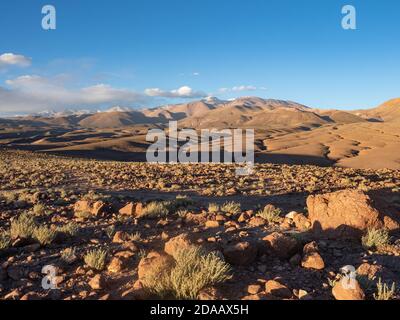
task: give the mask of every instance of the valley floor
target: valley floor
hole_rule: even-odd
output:
[[[372,198],[384,198],[388,205],[383,209],[400,212],[400,170],[368,170],[300,165],[258,164],[250,176],[235,176],[235,165],[214,164],[168,165],[88,160],[21,151],[1,150],[0,156],[0,299],[147,299],[156,297],[215,299],[334,299],[332,289],[340,278],[340,267],[353,264],[366,278],[361,283],[367,299],[373,299],[379,277],[388,284],[400,281],[400,239],[395,233],[385,246],[373,249],[362,246],[361,239],[345,240],[340,238],[328,240],[316,238],[311,230],[306,200],[309,195],[353,189],[367,193]],[[204,288],[194,288],[182,293],[169,282],[163,290],[151,287],[149,277],[154,276],[152,265],[175,259],[175,273],[182,262],[176,248],[189,249],[189,244],[203,247],[206,252],[215,252],[214,258],[228,263],[229,275],[218,283],[210,283]],[[41,269],[47,265],[54,266],[57,274],[57,290],[43,290]],[[324,262],[313,266],[305,262],[308,248],[312,248]],[[399,298],[395,292],[391,298]],[[374,270],[374,277],[368,276]],[[159,255],[151,256],[153,251]]]

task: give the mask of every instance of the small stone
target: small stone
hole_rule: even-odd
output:
[[[220,224],[218,221],[208,220],[207,222],[206,220],[205,227],[208,228],[217,228],[221,225]]]
[[[105,279],[103,275],[99,274],[97,274],[88,282],[89,286],[94,290],[100,290],[104,289],[105,285]]]
[[[337,282],[333,288],[332,293],[336,300],[365,300],[365,294],[356,279],[352,279],[346,280],[347,279],[342,280]]]
[[[131,240],[131,238],[130,234],[127,233],[122,231],[117,231],[114,235],[113,239],[113,243],[120,243],[120,244]]]
[[[325,264],[321,256],[318,251],[318,247],[316,242],[312,242],[304,246],[303,252],[302,267],[309,269],[322,270],[325,268]]]
[[[285,298],[287,299],[292,297],[292,292],[286,286],[275,280],[270,280],[266,282],[265,286],[265,290],[266,294],[271,294],[276,297],[281,298]]]
[[[255,294],[256,294],[262,291],[262,289],[261,285],[257,284],[253,285],[249,285],[247,288],[247,292],[252,295]]]

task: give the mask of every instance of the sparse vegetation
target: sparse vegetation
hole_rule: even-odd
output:
[[[10,244],[11,240],[9,233],[3,230],[0,230],[0,250],[2,250],[8,248]]]
[[[68,235],[73,237],[78,235],[78,234],[80,231],[80,227],[74,222],[70,222],[60,227],[58,227],[57,231]]]
[[[10,233],[12,239],[22,238],[24,239],[31,238],[33,235],[36,225],[33,217],[28,213],[22,213],[17,219],[11,222]]]
[[[154,218],[159,218],[167,216],[169,212],[168,207],[165,203],[161,202],[151,202],[143,209],[141,217],[153,219]]]
[[[44,205],[39,203],[39,204],[34,205],[33,209],[33,213],[38,216],[45,214],[45,207]]]
[[[84,257],[84,260],[85,264],[89,266],[89,267],[98,271],[100,271],[104,269],[107,255],[107,251],[106,250],[98,249],[97,249],[89,251]]]
[[[175,256],[176,264],[170,272],[166,272],[156,279],[149,279],[144,285],[151,291],[161,297],[172,297],[176,299],[196,299],[201,289],[221,283],[231,278],[230,271],[230,267],[214,253],[205,254],[200,247],[192,247],[181,251]]]
[[[74,248],[67,248],[63,250],[61,254],[61,260],[68,264],[70,264],[76,261],[77,258],[76,253],[76,249]]]
[[[225,213],[232,214],[239,214],[241,211],[241,207],[240,203],[234,202],[225,202],[221,207],[221,211]]]
[[[105,231],[109,239],[112,239],[115,233],[116,232],[115,227],[114,225],[112,225],[108,226],[105,230]]]
[[[268,204],[270,205],[266,205],[263,210],[260,210],[257,214],[257,216],[259,216],[264,219],[269,223],[275,223],[280,221],[281,217],[280,218],[281,212],[282,211],[278,208],[273,207],[275,206]]]
[[[136,241],[137,242],[141,240],[141,233],[139,232],[135,232],[132,236],[132,238],[131,236],[132,241]]]
[[[364,248],[369,249],[378,249],[389,244],[390,240],[389,234],[387,230],[383,229],[371,229],[367,231],[367,232],[362,238],[362,244]]]
[[[220,210],[220,206],[218,204],[214,203],[210,203],[208,207],[208,211],[211,213],[218,213]]]
[[[39,226],[35,228],[33,232],[33,238],[37,240],[42,246],[48,245],[52,243],[56,235],[56,231],[52,229],[45,226]]]
[[[388,284],[384,283],[382,283],[382,279],[380,277],[377,284],[377,290],[375,294],[374,292],[374,299],[377,300],[391,300],[394,298],[396,290],[396,284],[394,283],[393,282],[390,288],[389,288]]]

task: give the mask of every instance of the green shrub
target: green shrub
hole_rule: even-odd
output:
[[[167,204],[166,204],[162,202],[151,202],[144,208],[142,212],[141,217],[150,218],[150,219],[157,218],[165,217],[167,216],[169,212]]]
[[[276,208],[272,205],[266,205],[263,210],[258,211],[257,216],[258,216],[264,219],[270,223],[272,223],[279,222],[281,213],[281,210],[278,208]]]
[[[80,231],[80,228],[78,224],[74,222],[70,222],[58,228],[57,229],[58,232],[66,234],[73,237],[78,235]]]
[[[391,300],[394,298],[396,291],[396,284],[394,283],[392,283],[391,289],[386,283],[382,283],[382,281],[380,277],[379,280],[377,284],[377,291],[374,295],[374,299],[377,300]]]
[[[218,204],[214,203],[209,203],[208,210],[211,213],[218,213],[220,210],[220,206]]]
[[[27,238],[31,238],[36,227],[36,225],[34,219],[31,215],[27,213],[23,213],[15,220],[11,222],[10,233],[12,239],[21,238],[25,239]]]
[[[1,230],[0,231],[0,250],[2,250],[8,248],[10,244],[11,240],[9,232],[8,232]]]
[[[38,226],[40,227],[36,227],[33,232],[33,238],[37,240],[43,246],[51,244],[55,238],[57,232],[54,230],[45,226]]]
[[[190,248],[180,250],[175,257],[176,263],[172,270],[163,273],[159,276],[152,279],[146,279],[144,285],[148,290],[162,298],[169,297],[176,299],[196,299],[200,291],[205,288],[211,286],[221,283],[231,278],[229,265],[214,253],[204,253],[202,249],[198,247],[190,247]]]
[[[33,208],[33,212],[34,214],[39,216],[45,214],[45,206],[42,204],[35,204]]]
[[[77,258],[76,253],[76,249],[74,248],[67,248],[63,250],[61,254],[61,260],[68,264],[70,264],[76,261]]]
[[[362,244],[364,248],[369,249],[378,249],[383,246],[388,245],[390,239],[388,231],[384,229],[369,229],[366,234],[362,237]]]
[[[240,203],[234,202],[227,202],[223,204],[220,209],[221,209],[222,212],[232,214],[237,214],[241,213],[241,207]]]
[[[100,271],[104,269],[107,255],[107,250],[97,249],[96,250],[92,250],[87,253],[84,257],[84,262],[91,268]]]

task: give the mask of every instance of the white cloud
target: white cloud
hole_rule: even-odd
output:
[[[207,94],[203,92],[199,91],[195,91],[191,88],[187,86],[183,86],[178,89],[170,91],[161,90],[160,88],[150,88],[145,90],[145,94],[151,97],[156,97],[175,98],[202,98],[207,96]]]
[[[11,53],[5,53],[1,55],[0,56],[0,68],[2,67],[13,66],[26,67],[31,65],[31,59],[22,55],[19,55]]]
[[[232,92],[240,92],[251,91],[262,90],[266,90],[266,88],[264,87],[258,87],[251,85],[242,85],[238,86],[235,86],[231,88],[221,88],[220,87],[219,92],[223,93]]]
[[[115,88],[105,84],[99,84],[92,86],[81,88],[68,88],[63,82],[63,77],[46,78],[35,75],[25,75],[5,82],[9,87],[8,89],[0,87],[0,112],[30,112],[41,111],[45,109],[61,110],[72,107],[96,107],[107,106],[112,104],[131,105],[143,104],[147,102],[148,97],[132,90]]]

